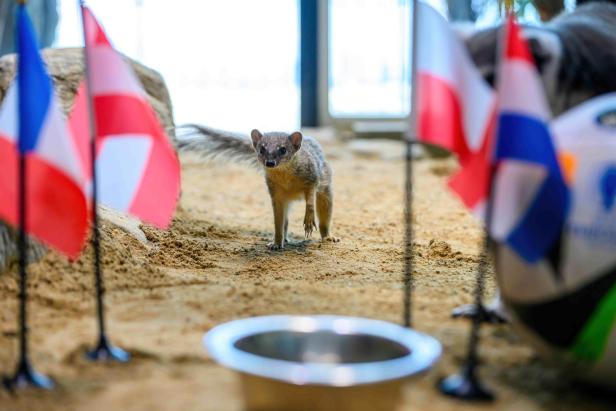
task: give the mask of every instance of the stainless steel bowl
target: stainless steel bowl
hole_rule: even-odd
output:
[[[440,358],[441,344],[432,337],[391,323],[360,318],[336,316],[265,316],[237,320],[217,326],[204,336],[204,344],[211,356],[222,365],[240,372],[246,409],[251,411],[260,410],[310,411],[333,410],[374,411],[395,409],[400,397],[400,389],[403,379],[417,374],[428,369]]]

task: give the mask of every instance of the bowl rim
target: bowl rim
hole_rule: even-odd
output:
[[[317,385],[339,387],[378,383],[405,378],[424,372],[433,366],[441,356],[442,350],[440,342],[433,337],[426,334],[385,321],[356,317],[329,315],[272,315],[240,319],[221,324],[213,328],[203,336],[203,344],[211,357],[217,362],[231,369],[244,373],[297,385]],[[401,345],[409,350],[409,354],[393,359],[360,363],[337,364],[323,363],[307,363],[268,358],[240,350],[235,346],[236,342],[246,337],[260,333],[284,330],[301,332],[330,331],[341,334],[364,334],[388,339]]]

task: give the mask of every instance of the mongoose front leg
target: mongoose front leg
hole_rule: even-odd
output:
[[[310,237],[313,231],[316,227],[315,220],[315,189],[310,189],[305,192],[306,208],[304,220],[304,225],[305,233],[306,237]]]
[[[280,200],[273,197],[272,202],[274,217],[274,226],[275,224],[274,240],[272,243],[268,244],[268,248],[272,250],[280,250],[284,248],[285,235],[284,234],[284,223],[285,221],[287,204]]]
[[[316,206],[319,223],[319,229],[322,241],[339,242],[338,238],[331,236],[330,230],[333,206],[333,195],[331,187],[326,187],[316,193]]]

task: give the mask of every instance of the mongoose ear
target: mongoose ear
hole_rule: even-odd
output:
[[[302,140],[302,133],[298,131],[296,131],[289,136],[289,139],[295,150],[299,150],[301,146]]]
[[[253,129],[251,132],[251,137],[253,144],[254,147],[256,148],[258,144],[262,139],[263,137],[262,133],[258,130],[257,129]]]

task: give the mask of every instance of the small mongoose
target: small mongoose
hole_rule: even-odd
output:
[[[272,204],[275,230],[273,242],[267,245],[271,250],[282,250],[288,241],[288,213],[290,202],[304,198],[306,205],[304,220],[305,237],[310,237],[316,225],[315,220],[315,208],[318,219],[318,226],[322,241],[339,241],[330,235],[333,204],[332,181],[332,168],[325,159],[321,146],[316,140],[297,131],[292,133],[276,132],[262,133],[257,129],[251,131],[251,140],[242,136],[197,125],[190,124],[181,127],[183,138],[178,139],[178,148],[182,151],[193,151],[205,156],[225,155],[241,160],[247,160],[257,166],[262,166],[265,173],[265,178]]]

